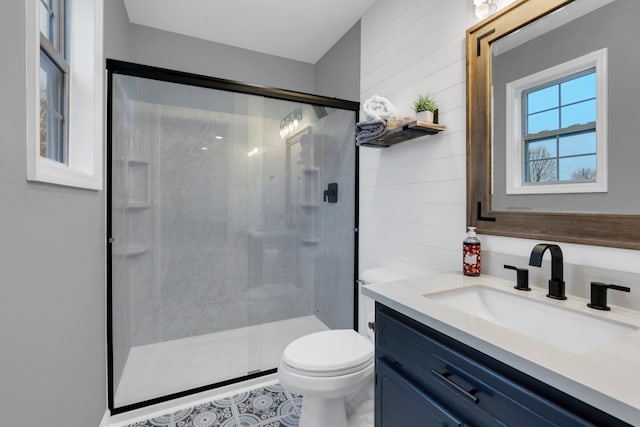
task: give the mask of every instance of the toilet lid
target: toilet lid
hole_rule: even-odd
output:
[[[372,363],[374,355],[374,347],[370,341],[353,330],[328,330],[307,335],[297,339],[290,343],[285,349],[282,356],[282,361],[290,367],[310,375],[337,375],[350,373],[363,368]]]

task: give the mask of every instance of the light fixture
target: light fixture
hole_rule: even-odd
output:
[[[474,10],[475,16],[479,19],[483,19],[496,12],[497,6],[493,0],[473,0]]]
[[[302,108],[297,108],[291,112],[280,121],[280,131],[279,133],[281,138],[286,139],[295,133],[300,124],[302,120]]]
[[[218,140],[222,140],[223,138],[223,137],[219,135],[214,137],[216,138],[214,139]]]

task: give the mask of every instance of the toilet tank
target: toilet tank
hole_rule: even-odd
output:
[[[374,322],[375,314],[374,300],[362,294],[362,286],[369,284],[395,281],[404,279],[408,277],[397,272],[381,267],[367,269],[362,271],[359,276],[359,295],[358,304],[359,308],[358,325],[358,329],[359,333],[373,340],[374,336],[374,332],[368,327],[368,322]]]

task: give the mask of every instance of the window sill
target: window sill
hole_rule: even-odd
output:
[[[27,167],[27,180],[55,184],[65,186],[95,190],[102,190],[102,168],[94,168],[94,171],[99,170],[100,174],[92,174],[75,169],[63,164],[41,157],[37,154],[34,155],[38,157]]]
[[[606,183],[602,182],[570,183],[561,184],[561,183],[551,182],[547,184],[538,184],[519,186],[515,186],[507,188],[506,193],[508,195],[523,194],[549,194],[582,193],[600,193],[608,191]]]

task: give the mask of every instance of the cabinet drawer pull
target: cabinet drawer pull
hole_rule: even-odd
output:
[[[449,378],[450,373],[442,373],[435,369],[432,369],[432,373],[446,384],[465,397],[477,404],[479,402],[479,398],[473,394],[477,390],[473,389],[468,391],[459,385]]]

